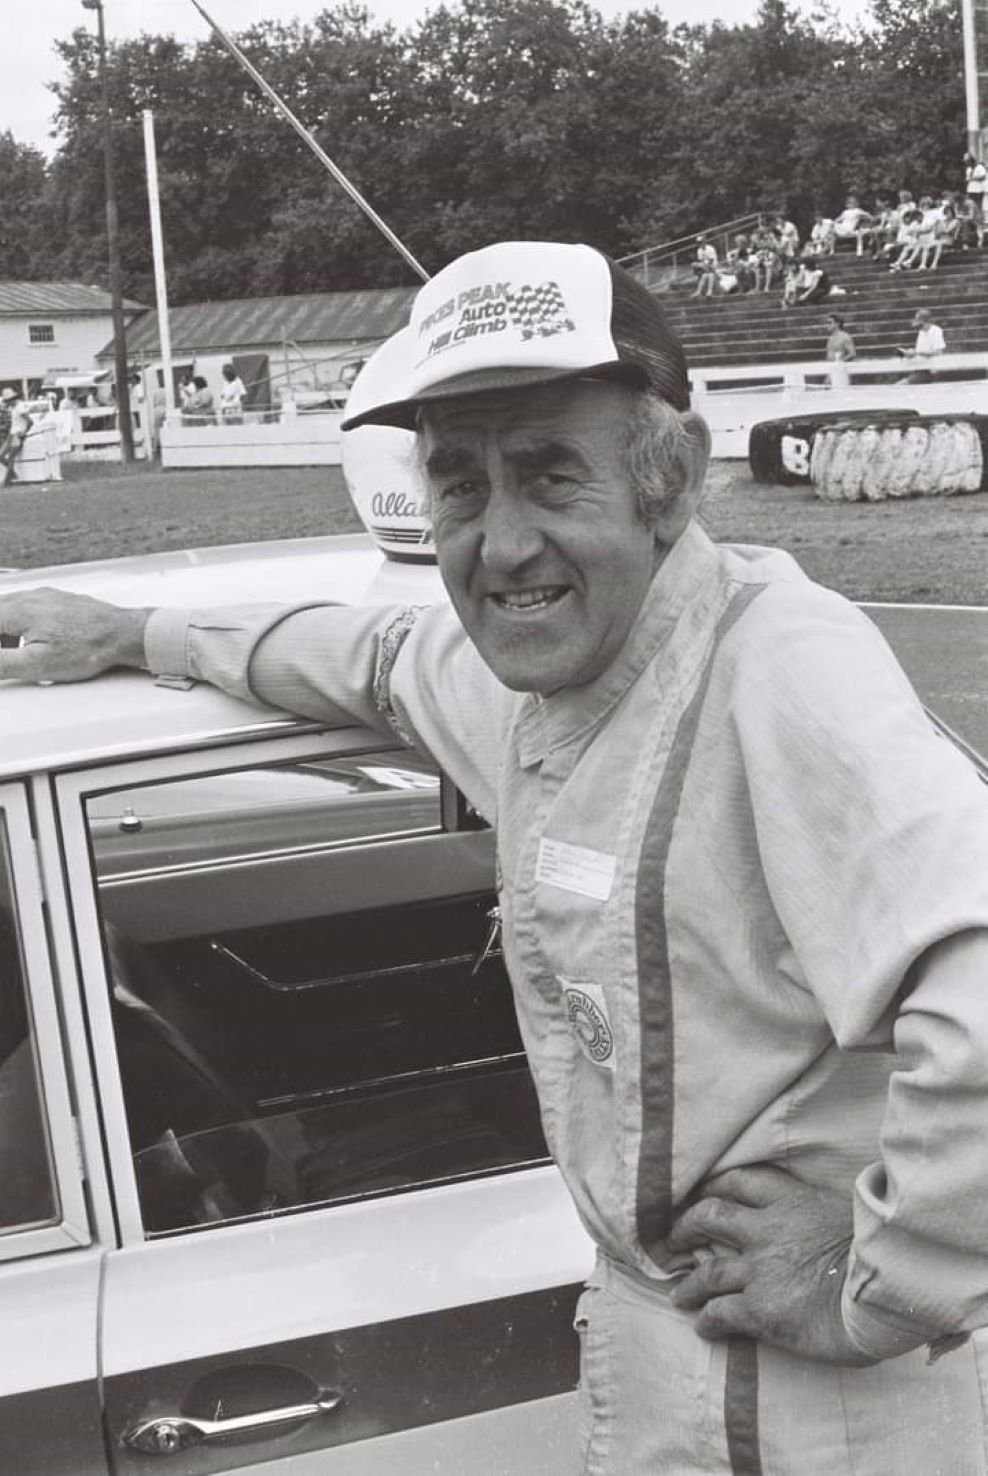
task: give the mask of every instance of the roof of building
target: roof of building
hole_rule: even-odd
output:
[[[61,282],[0,280],[0,315],[67,314],[109,314],[113,308],[110,292],[97,287],[75,282]],[[133,300],[124,299],[124,309],[129,312],[141,312],[146,305]]]
[[[290,341],[300,342],[378,341],[389,336],[407,323],[415,288],[392,288],[241,299],[193,304],[168,309],[172,353],[233,351]],[[160,353],[157,312],[149,311],[127,328],[128,353]],[[98,357],[113,353],[109,344]]]

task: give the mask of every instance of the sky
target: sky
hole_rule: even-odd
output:
[[[50,155],[55,145],[50,136],[54,100],[45,84],[60,76],[60,64],[52,49],[54,38],[66,37],[79,25],[95,27],[95,12],[82,9],[81,0],[0,0],[3,24],[0,45],[0,133],[10,130],[18,142],[32,144]],[[108,40],[124,39],[145,31],[156,34],[173,33],[185,40],[206,39],[210,29],[189,0],[103,0]],[[262,19],[289,20],[296,16],[306,21],[328,7],[329,0],[202,0],[205,9],[222,28],[236,32]],[[757,8],[757,0],[658,0],[658,7],[670,24],[721,20],[731,24],[748,22]],[[407,27],[436,7],[436,0],[363,0],[374,19]],[[607,18],[616,18],[633,9],[646,9],[654,0],[592,0],[594,7]],[[862,0],[838,0],[837,9],[843,13],[853,11]]]

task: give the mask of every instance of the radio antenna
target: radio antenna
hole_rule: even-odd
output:
[[[314,137],[231,38],[207,12],[198,0],[190,1],[211,28],[228,52],[248,74],[338,183],[423,281],[429,281],[429,275],[421,265],[323,149]]]

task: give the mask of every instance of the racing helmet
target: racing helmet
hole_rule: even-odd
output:
[[[425,489],[419,472],[415,432],[390,426],[368,424],[341,432],[341,464],[349,495],[365,527],[388,558],[400,561],[436,562]],[[406,327],[384,342],[367,362],[354,381],[346,406],[346,418],[358,415],[364,409],[402,394],[405,386],[398,378],[398,365],[405,367],[403,348],[409,331]]]

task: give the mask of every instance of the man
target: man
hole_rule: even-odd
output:
[[[203,680],[320,719],[352,714],[431,752],[495,826],[505,953],[551,1149],[600,1255],[576,1317],[581,1340],[581,1470],[603,1476],[700,1473],[831,1476],[983,1472],[986,1445],[973,1329],[988,1318],[985,1137],[988,1126],[988,797],[965,759],[932,733],[917,699],[870,621],[775,550],[713,546],[694,519],[710,445],[706,425],[690,411],[686,359],[656,300],[632,278],[587,246],[506,242],[458,259],[420,289],[403,340],[400,388],[350,421],[416,427],[440,566],[454,608],[369,610],[313,606],[149,614],[44,591],[0,600],[0,632],[23,643],[0,653],[0,678],[70,681],[120,663]]]
[[[903,382],[916,383],[932,382],[934,375],[933,364],[945,351],[946,345],[942,329],[933,322],[929,309],[917,309],[911,324],[917,331],[914,348],[899,348],[898,352],[904,357],[919,360],[923,366],[908,376]]]
[[[829,314],[825,319],[825,327],[827,331],[826,356],[828,360],[838,362],[850,361],[856,358],[856,349],[853,338],[846,330],[843,318],[836,314]]]
[[[0,487],[5,487],[17,478],[14,467],[30,427],[31,421],[26,405],[12,388],[4,387],[0,393],[0,465],[4,469]]]
[[[834,240],[856,240],[856,255],[862,257],[864,239],[873,224],[873,217],[861,207],[855,194],[849,194],[843,209],[833,222]]]
[[[243,404],[246,397],[246,389],[241,378],[232,364],[225,364],[221,370],[223,381],[220,391],[220,423],[235,424],[243,424]]]

